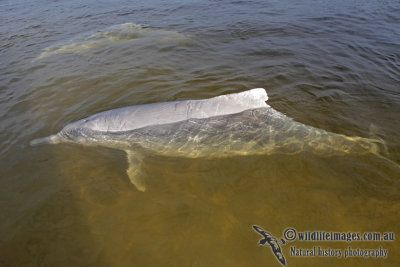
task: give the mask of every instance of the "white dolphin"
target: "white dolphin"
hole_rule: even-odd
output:
[[[268,98],[265,89],[259,88],[238,93],[218,96],[213,98],[201,100],[187,100],[132,106],[105,111],[67,125],[57,134],[31,141],[31,145],[43,144],[76,143],[93,146],[101,146],[126,151],[129,165],[126,171],[131,181],[139,191],[146,191],[145,182],[139,169],[145,153],[151,153],[168,156],[197,158],[198,157],[224,157],[242,155],[272,154],[276,153],[293,154],[306,151],[323,156],[342,155],[349,153],[362,154],[372,153],[381,157],[381,153],[385,152],[385,146],[383,141],[371,138],[353,137],[332,133],[297,122],[270,107],[266,102]]]

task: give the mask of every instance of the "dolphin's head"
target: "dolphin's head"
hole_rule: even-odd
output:
[[[109,133],[106,128],[104,131],[94,128],[88,119],[88,118],[67,124],[64,128],[56,134],[47,137],[35,139],[30,142],[31,145],[48,144],[71,143],[86,145],[97,145],[100,143],[104,143],[105,133]]]
[[[61,131],[57,134],[63,142],[71,142],[75,143],[86,144],[90,143],[90,140],[88,140],[88,132],[92,130],[91,129],[87,127],[85,127],[85,119],[83,119],[78,121],[67,124]]]

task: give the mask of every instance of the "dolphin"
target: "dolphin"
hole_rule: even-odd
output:
[[[68,41],[55,44],[43,49],[41,54],[31,61],[34,62],[58,54],[80,54],[96,47],[106,46],[108,44],[115,42],[131,42],[140,41],[145,43],[149,43],[185,45],[189,42],[190,38],[181,33],[174,31],[145,27],[139,24],[131,23],[124,23],[122,24],[114,25],[98,31],[85,33],[76,36]]]
[[[266,102],[269,98],[264,88],[257,88],[251,90],[199,100],[187,100],[147,104],[124,107],[102,112],[68,124],[58,133],[47,137],[31,140],[30,145],[46,144],[75,143],[90,146],[101,146],[125,151],[127,155],[128,167],[126,171],[132,184],[140,191],[146,191],[144,176],[141,172],[141,164],[146,153],[175,157],[206,158],[240,156],[248,155],[295,154],[305,151],[326,157],[335,155],[356,154],[374,154],[382,157],[386,150],[386,146],[382,140],[372,138],[352,137],[333,133],[297,122],[269,106]]]

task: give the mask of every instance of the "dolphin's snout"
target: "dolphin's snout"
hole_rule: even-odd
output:
[[[61,142],[60,138],[57,134],[55,135],[51,135],[47,137],[39,138],[35,139],[31,141],[30,140],[30,145],[33,146],[44,144],[57,144]]]

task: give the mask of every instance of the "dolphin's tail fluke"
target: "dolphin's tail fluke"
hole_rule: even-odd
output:
[[[47,137],[40,138],[30,141],[30,145],[33,146],[44,144],[57,144],[61,142],[61,139],[59,135],[57,134],[53,135],[51,135]]]
[[[385,157],[389,157],[389,151],[385,141],[381,138],[377,138],[379,137],[372,139],[371,138],[371,143],[375,144],[374,145],[372,152],[381,156]]]
[[[369,136],[371,140],[371,142],[375,144],[376,148],[376,153],[382,156],[387,157],[389,156],[389,151],[386,143],[383,138],[381,138],[379,134],[379,130],[377,126],[373,124],[370,124],[369,129]]]

